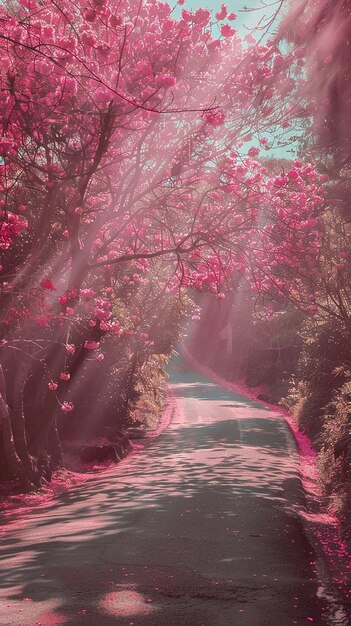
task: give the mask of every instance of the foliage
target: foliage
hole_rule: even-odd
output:
[[[326,321],[313,319],[306,321],[302,330],[302,335],[304,343],[291,385],[290,393],[287,398],[288,404],[297,418],[301,428],[317,440],[316,444],[320,447],[321,443],[319,437],[323,428],[325,417],[325,407],[330,402],[334,392],[346,381],[341,367],[349,361],[350,339],[341,323],[337,324],[333,319]]]
[[[322,480],[326,491],[331,498],[334,508],[344,519],[346,528],[349,534],[351,530],[348,515],[351,505],[351,490],[350,486],[351,476],[351,407],[350,403],[351,397],[351,387],[350,382],[351,372],[346,370],[343,375],[347,380],[340,388],[334,391],[332,399],[326,407],[324,417],[325,422],[321,436],[322,446],[319,458],[319,462]]]
[[[1,447],[9,473],[27,489],[40,483],[43,467],[60,463],[59,429],[62,421],[79,430],[92,427],[97,412],[103,423],[115,414],[124,423],[136,408],[144,387],[143,372],[157,355],[168,355],[179,334],[180,321],[187,307],[177,303],[178,294],[188,287],[223,298],[228,276],[244,276],[261,295],[288,297],[306,312],[313,306],[316,297],[309,278],[318,272],[314,260],[321,250],[324,227],[319,216],[323,202],[320,176],[310,164],[296,161],[287,171],[266,167],[259,154],[268,148],[268,134],[274,143],[291,124],[291,100],[302,78],[300,59],[295,54],[282,55],[274,39],[266,46],[249,36],[243,44],[230,24],[236,17],[223,10],[218,14],[219,36],[215,38],[209,10],[183,11],[180,20],[173,19],[170,5],[153,1],[122,0],[117,9],[113,0],[93,0],[88,8],[85,2],[24,0],[2,3],[0,10],[1,95],[0,184],[2,194],[0,305],[1,362],[4,370],[0,395]]]

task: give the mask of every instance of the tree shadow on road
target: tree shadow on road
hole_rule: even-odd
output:
[[[174,626],[182,623],[188,626],[270,626],[285,622],[291,611],[299,624],[306,624],[306,615],[312,615],[318,624],[323,625],[324,602],[317,599],[317,585],[312,564],[315,557],[298,518],[286,506],[285,481],[298,480],[289,455],[279,443],[276,448],[241,444],[231,421],[218,421],[201,425],[176,425],[146,449],[97,479],[70,490],[46,506],[32,513],[27,520],[8,526],[6,543],[3,548],[5,566],[0,573],[0,588],[9,590],[7,596],[10,607],[4,608],[0,624],[26,626],[30,623],[102,626]],[[28,621],[29,607],[35,619]]]

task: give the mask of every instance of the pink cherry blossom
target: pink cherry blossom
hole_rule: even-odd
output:
[[[221,26],[221,33],[223,37],[230,37],[234,36],[237,32],[236,30],[232,28],[229,24],[225,24]]]
[[[4,138],[0,140],[0,153],[4,154],[2,155],[7,155],[10,151],[14,144],[12,140]]]
[[[165,75],[160,75],[156,77],[155,81],[157,86],[160,87],[170,87],[175,85],[176,81],[175,77],[172,76],[167,74],[163,74]]]
[[[61,410],[66,413],[71,412],[74,408],[74,406],[72,402],[65,402],[67,401],[63,402],[61,406]]]
[[[220,11],[218,11],[215,15],[215,16],[218,21],[223,20],[226,18],[227,14],[227,7],[223,4],[222,3]]]
[[[56,291],[56,288],[54,284],[51,279],[47,278],[46,278],[41,281],[41,286],[44,290],[51,291]]]
[[[79,291],[81,297],[88,300],[94,297],[95,293],[95,291],[91,288],[87,288],[89,289],[80,289],[80,293]]]
[[[215,111],[209,111],[204,114],[204,117],[207,122],[212,126],[217,127],[215,126],[220,126],[224,123],[225,119],[225,115],[222,111],[218,110],[213,110]]]
[[[94,22],[97,16],[96,12],[92,9],[89,9],[84,12],[84,19],[89,22]]]
[[[258,148],[254,147],[251,147],[248,151],[248,155],[251,157],[256,157],[259,153],[260,152]]]
[[[299,177],[299,172],[294,169],[292,169],[288,171],[288,177],[293,180],[297,180]]]
[[[66,381],[70,380],[70,374],[67,372],[61,372],[59,377],[60,379],[61,380]]]
[[[86,340],[88,341],[85,341],[84,346],[87,350],[94,350],[99,348],[100,343],[95,341],[89,340],[91,341]]]
[[[96,308],[95,311],[95,315],[99,321],[105,320],[105,321],[109,319],[111,315],[111,313],[110,311],[103,308]]]

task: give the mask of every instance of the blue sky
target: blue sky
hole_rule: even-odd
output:
[[[210,9],[216,11],[219,9],[222,3],[226,5],[229,13],[233,12],[237,14],[238,18],[233,25],[239,32],[241,37],[248,33],[247,28],[252,28],[257,24],[264,15],[269,16],[274,11],[274,7],[263,7],[261,0],[229,0],[227,3],[226,0],[185,0],[184,8],[190,10],[194,10],[201,7]],[[250,9],[247,12],[244,8]]]
[[[262,0],[185,0],[184,8],[190,10],[198,9],[199,7],[211,9],[213,11],[218,11],[222,3],[228,7],[228,13],[234,13],[238,16],[235,22],[231,22],[233,28],[237,29],[239,37],[244,37],[251,32],[260,23],[265,24],[266,20],[272,17],[276,12],[278,3],[271,0],[271,2],[264,0],[269,6],[264,6]],[[297,146],[294,142],[286,147],[277,145],[273,150],[266,153],[267,156],[283,157],[291,159],[294,155]],[[259,31],[257,33],[253,33],[258,40],[261,36]],[[291,129],[293,134],[296,134],[296,130]]]
[[[183,7],[188,10],[195,10],[199,8],[207,8],[215,12],[219,10],[221,4],[227,5],[228,13],[237,13],[237,19],[230,24],[238,31],[239,37],[243,38],[252,31],[258,40],[262,37],[260,32],[253,32],[253,29],[262,21],[264,25],[267,19],[271,18],[277,10],[278,2],[263,0],[272,6],[264,6],[261,0],[186,0],[182,7],[177,6],[173,14],[175,18],[179,16]],[[267,156],[281,157],[290,159],[295,156],[295,151],[298,145],[293,143],[285,147],[277,145],[266,153]],[[298,134],[296,130],[291,129],[291,133],[295,135]],[[212,35],[217,36],[214,30]],[[172,5],[172,0],[167,1]],[[218,35],[220,34],[218,29]]]

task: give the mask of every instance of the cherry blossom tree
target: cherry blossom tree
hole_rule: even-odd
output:
[[[1,386],[2,444],[11,476],[16,476],[27,487],[40,482],[44,457],[57,458],[58,437],[56,424],[59,408],[66,414],[75,409],[72,388],[77,372],[89,360],[98,369],[104,357],[99,345],[108,337],[138,336],[134,350],[152,350],[152,342],[138,322],[140,307],[133,311],[138,290],[157,281],[160,293],[175,293],[183,286],[210,291],[222,297],[226,277],[234,272],[244,274],[253,262],[247,246],[254,243],[257,266],[253,279],[264,291],[267,272],[271,274],[271,284],[281,281],[276,272],[287,262],[297,243],[299,254],[310,245],[312,257],[320,242],[317,216],[320,201],[312,167],[295,164],[288,172],[273,176],[259,161],[260,154],[287,125],[292,102],[281,98],[292,90],[292,75],[299,58],[291,54],[286,60],[275,43],[259,44],[249,36],[244,46],[232,25],[235,16],[222,7],[213,23],[210,11],[200,9],[193,13],[183,9],[180,21],[173,19],[170,5],[152,1],[123,0],[117,6],[110,0],[93,0],[89,3],[23,0],[4,3],[0,9],[0,30],[2,135],[0,141],[0,181],[2,196],[1,320],[3,379]],[[26,419],[26,394],[32,378],[42,376],[44,398],[35,420]],[[305,223],[302,234],[298,234],[301,218]],[[284,78],[275,89],[277,76]]]
[[[268,307],[270,302],[288,302],[306,313],[314,313],[316,309],[316,301],[323,273],[323,246],[325,238],[325,224],[323,218],[325,207],[325,199],[321,187],[325,177],[318,174],[310,164],[305,164],[296,159],[290,167],[282,170],[273,180],[268,181],[269,189],[275,194],[274,211],[269,203],[262,202],[260,211],[261,227],[255,231],[251,247],[248,251],[251,282],[255,292],[267,301]]]
[[[294,89],[292,97],[296,106],[291,109],[303,119],[304,128],[302,148],[305,155],[314,160],[321,175],[314,180],[318,183],[324,183],[324,200],[315,216],[322,235],[319,240],[319,252],[314,248],[314,270],[299,274],[311,298],[310,311],[325,317],[339,320],[348,335],[350,331],[350,295],[349,291],[350,257],[349,253],[350,239],[350,205],[349,201],[350,187],[350,136],[349,113],[350,91],[349,64],[350,58],[349,41],[351,22],[349,3],[342,0],[333,3],[328,0],[322,0],[312,3],[302,0],[296,3],[285,1],[286,12],[279,29],[279,36],[289,48],[288,57],[301,59],[294,68],[298,90]],[[298,258],[303,258],[301,250]]]

